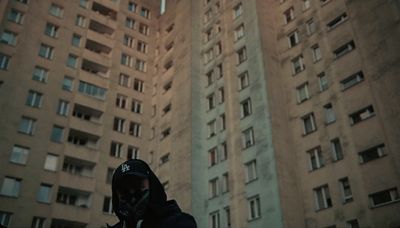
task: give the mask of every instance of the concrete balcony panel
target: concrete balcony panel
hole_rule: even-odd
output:
[[[76,175],[73,175],[67,172],[60,172],[59,180],[59,184],[65,186],[67,186],[73,188],[78,189],[89,192],[94,192],[95,188],[95,180],[94,178]]]
[[[81,104],[89,107],[93,107],[95,109],[99,110],[103,112],[105,111],[106,104],[105,104],[104,100],[99,99],[91,96],[79,93],[77,93],[75,97],[75,99],[76,103],[80,103]]]
[[[116,2],[118,1],[102,0],[96,0],[96,2],[115,11],[118,12],[119,10],[118,4],[120,4]]]
[[[61,219],[71,221],[77,222],[84,223],[86,224],[90,222],[91,216],[91,212],[90,208],[86,208],[68,205],[66,205],[59,203],[55,203],[53,206],[53,212],[52,217],[57,219]]]
[[[95,149],[93,149],[83,146],[78,146],[70,143],[66,143],[65,146],[65,150],[64,155],[77,158],[80,159],[93,162],[93,163],[97,163],[99,159],[99,151]]]
[[[103,127],[101,124],[90,121],[85,120],[78,118],[71,118],[70,121],[70,127],[80,131],[89,133],[94,135],[101,136],[103,133]]]
[[[114,43],[113,39],[112,41],[112,36],[106,33],[102,34],[99,33],[95,31],[89,29],[88,31],[87,29],[87,38],[90,39],[91,39],[99,43],[101,43],[107,46],[112,48]]]
[[[84,49],[83,52],[83,57],[87,59],[97,63],[103,66],[107,67],[111,67],[111,60],[109,56],[110,55],[105,54],[97,53],[87,49]]]
[[[90,16],[91,18],[92,19],[113,29],[115,30],[117,27],[117,22],[109,17],[99,13],[95,11],[92,11]]]

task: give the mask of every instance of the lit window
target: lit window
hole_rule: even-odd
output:
[[[13,32],[6,30],[5,29],[1,35],[0,39],[0,43],[2,43],[10,45],[15,46],[17,41],[17,34]]]
[[[293,47],[299,43],[299,34],[298,30],[295,30],[295,31],[291,33],[287,36],[289,45],[289,48]]]
[[[36,120],[28,117],[22,117],[19,125],[18,132],[30,135],[33,135],[35,130],[36,124]]]
[[[343,91],[353,86],[358,84],[364,80],[364,75],[362,71],[360,71],[347,77],[341,81],[340,82]]]
[[[348,19],[347,13],[342,13],[342,14],[335,18],[327,24],[328,30],[330,30],[336,27],[344,22]]]
[[[245,149],[250,147],[254,145],[254,137],[253,128],[248,128],[242,132],[242,149]]]
[[[42,43],[39,50],[39,56],[47,59],[52,59],[54,54],[54,48],[45,44]]]
[[[316,170],[323,167],[324,165],[324,161],[322,156],[322,152],[320,147],[317,147],[308,151],[307,152],[307,153],[309,157],[309,170],[311,171]]]
[[[332,123],[336,121],[336,117],[334,112],[333,107],[331,103],[327,104],[323,106],[325,114],[325,123],[328,124]]]
[[[315,118],[313,113],[311,113],[306,115],[301,118],[302,119],[303,127],[303,134],[305,135],[313,132],[316,131]]]
[[[315,203],[316,210],[321,210],[327,208],[332,207],[332,202],[329,191],[328,185],[323,185],[325,186],[318,187],[313,190],[314,193]]]
[[[259,196],[255,196],[248,199],[248,220],[253,220],[258,218],[261,217],[261,209]]]
[[[51,199],[51,194],[52,186],[47,184],[41,184],[39,188],[39,190],[37,194],[37,201],[39,202],[46,203],[50,203]]]
[[[53,24],[49,23],[46,24],[45,33],[46,35],[54,38],[58,37],[58,35],[59,27]]]
[[[115,141],[111,142],[110,149],[110,156],[118,158],[122,158],[122,152],[123,144],[118,142],[113,142]]]
[[[35,67],[32,77],[33,80],[45,83],[47,82],[48,74],[48,70],[44,68],[37,66],[35,66]]]
[[[339,138],[335,138],[330,141],[331,149],[333,160],[334,161],[342,160],[344,157],[343,151],[340,140]]]
[[[39,108],[41,107],[43,98],[43,94],[36,91],[31,90],[28,92],[28,96],[25,104],[28,106],[32,107]]]
[[[353,200],[352,192],[349,180],[346,176],[346,178],[339,179],[341,191],[342,197],[342,202],[345,203],[349,202]]]
[[[390,203],[399,201],[400,200],[397,188],[391,188],[393,189],[389,189],[374,193],[369,195],[370,202],[372,207],[376,207],[386,205]]]
[[[363,121],[371,117],[375,116],[375,114],[374,109],[372,105],[370,105],[356,112],[349,115],[350,119],[351,126],[352,125],[353,125]]]
[[[312,53],[313,61],[316,62],[320,61],[322,58],[321,50],[318,44],[314,45],[311,48]]]
[[[293,7],[292,7],[288,9],[283,13],[284,19],[284,23],[287,24],[293,20],[294,20],[294,11]]]
[[[56,142],[61,142],[63,141],[64,133],[64,128],[59,126],[53,126],[53,128],[51,134],[51,138],[50,136],[51,141]]]
[[[44,169],[50,171],[57,171],[58,161],[58,155],[48,154],[47,154],[44,166]]]
[[[4,177],[3,182],[1,188],[0,194],[4,196],[14,197],[18,197],[19,195],[21,184],[22,179],[11,177]]]
[[[301,103],[309,99],[310,98],[308,88],[308,83],[305,83],[296,88],[297,92],[297,102],[300,103]]]
[[[50,8],[49,9],[49,14],[53,15],[54,16],[62,18],[63,17],[64,9],[60,6],[55,4],[51,4]]]
[[[301,72],[305,69],[305,65],[303,63],[303,57],[304,56],[300,55],[295,58],[291,60],[292,68],[292,73],[293,75],[297,74]]]
[[[26,164],[27,162],[28,157],[30,150],[30,148],[22,146],[16,145],[14,145],[12,149],[11,155],[10,158],[10,162],[12,162],[18,164]]]
[[[23,23],[24,15],[23,13],[19,11],[14,9],[10,9],[10,11],[7,17],[8,20],[18,24],[22,24]]]
[[[358,153],[360,161],[360,163],[366,163],[377,159],[382,157],[386,155],[385,150],[385,146],[384,144],[380,144],[380,145],[375,146],[362,151]]]

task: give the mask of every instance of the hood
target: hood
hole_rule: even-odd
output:
[[[163,187],[159,180],[150,168],[147,163],[141,160],[137,159],[131,159],[121,164],[115,171],[113,175],[112,182],[112,202],[113,210],[121,221],[121,216],[118,212],[119,206],[119,202],[116,190],[116,186],[123,185],[122,180],[124,176],[129,175],[133,175],[148,178],[149,182],[149,191],[150,193],[149,206],[155,208],[161,208],[165,206],[167,199],[167,197]]]

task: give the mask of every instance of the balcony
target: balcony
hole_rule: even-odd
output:
[[[109,77],[109,67],[105,66],[107,65],[105,64],[110,65],[110,61],[109,60],[105,61],[103,58],[103,61],[99,61],[102,57],[90,51],[85,50],[83,53],[84,58],[82,62],[81,68],[82,70],[100,77],[107,78]],[[86,59],[87,57],[94,60],[96,59],[97,61],[102,62],[102,64],[97,63],[90,60]]]
[[[98,150],[93,149],[82,146],[75,145],[70,143],[66,143],[68,144],[65,144],[65,151],[64,155],[67,156],[81,159],[82,160],[91,161],[95,162],[99,160],[99,154]]]
[[[112,39],[115,31],[116,30],[106,25],[101,23],[94,20],[90,20],[89,26],[89,30],[96,32],[96,33],[104,36],[110,39]]]
[[[66,185],[71,187],[75,187],[81,189],[85,191],[92,192],[95,190],[95,179],[93,178],[83,176],[75,175],[72,174],[68,172],[61,172],[59,178],[59,183],[63,185]]]
[[[111,57],[110,54],[112,50],[113,49],[105,45],[95,41],[88,39],[87,38],[85,48],[93,52],[106,57]]]
[[[76,129],[80,131],[84,131],[94,135],[102,135],[103,133],[103,128],[102,124],[89,121],[79,118],[71,118],[70,121],[70,127]]]
[[[94,1],[92,5],[92,10],[95,14],[100,16],[104,19],[108,21],[110,20],[114,22],[114,24],[117,19],[117,14],[116,10],[114,10],[102,4],[97,3],[99,2]]]
[[[75,189],[67,187],[60,186],[58,190],[56,202],[58,204],[54,204],[53,217],[66,219],[67,220],[80,222],[84,223],[90,221],[90,211],[89,207],[90,207],[91,196],[90,192],[83,191],[78,189]]]
[[[51,222],[51,227],[61,227],[78,228],[86,228],[88,222],[91,222],[88,220],[85,221],[86,223],[76,222],[78,221],[72,221],[61,219],[52,219]],[[59,214],[63,214],[61,213],[65,211],[61,208],[57,209],[55,209],[58,215]],[[55,217],[60,218],[57,216],[52,216]],[[68,217],[72,217],[73,218],[72,216],[68,216]],[[57,206],[54,208],[58,208]],[[71,213],[67,214],[70,215],[70,214]]]
[[[87,30],[87,39],[93,40],[97,42],[98,43],[100,43],[110,47],[113,47],[113,40],[111,35],[109,35],[99,34],[98,32],[91,30]]]
[[[77,93],[75,96],[75,101],[76,101],[85,106],[90,107],[95,107],[100,111],[104,111],[106,106],[105,102],[102,100],[94,98],[91,97],[80,93]]]
[[[79,146],[86,147],[90,149],[97,150],[98,148],[98,142],[100,138],[100,136],[96,135],[86,132],[86,129],[83,131],[76,129],[71,128],[69,131],[68,138],[68,142],[77,146]]]

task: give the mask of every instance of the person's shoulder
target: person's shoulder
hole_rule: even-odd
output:
[[[120,222],[117,223],[113,225],[111,225],[107,224],[107,228],[123,228],[123,224]]]
[[[178,213],[177,213],[169,217],[163,222],[163,226],[161,227],[165,227],[184,228],[196,228],[197,226],[194,217],[186,213],[182,212]]]

